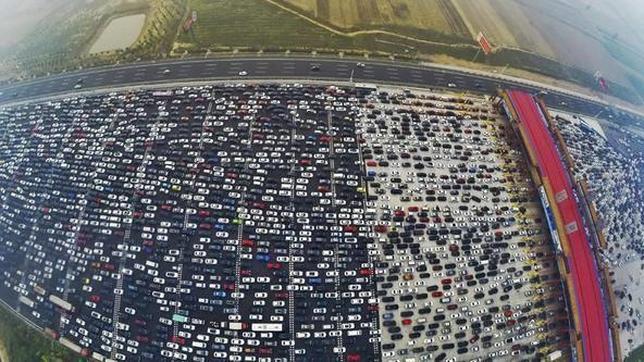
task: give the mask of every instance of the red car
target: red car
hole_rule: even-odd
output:
[[[261,347],[258,349],[258,353],[262,355],[272,355],[272,349],[267,347]]]
[[[386,225],[377,225],[374,229],[376,232],[381,233],[387,233],[388,229]]]
[[[259,209],[265,209],[267,208],[267,204],[264,202],[254,202],[253,201],[252,206]]]
[[[368,268],[364,268],[360,269],[360,275],[363,276],[368,276],[372,275],[372,270]]]
[[[353,233],[355,233],[357,231],[357,227],[353,225],[348,225],[344,226],[344,232]]]
[[[233,291],[235,290],[235,283],[225,283],[224,282],[223,287],[224,290]]]
[[[185,338],[177,336],[173,336],[171,339],[171,341],[180,345],[185,345],[186,341],[185,342]]]
[[[282,265],[280,263],[274,262],[270,262],[268,263],[267,264],[267,268],[271,270],[277,270],[281,269]]]

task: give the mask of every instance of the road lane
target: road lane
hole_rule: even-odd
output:
[[[353,82],[374,82],[434,88],[446,88],[448,83],[455,83],[460,91],[493,93],[498,86],[516,88],[532,92],[540,91],[536,87],[507,80],[448,70],[401,63],[365,62],[365,68],[356,67],[356,60],[346,59],[302,58],[283,58],[250,58],[196,59],[162,62],[151,62],[98,68],[66,73],[1,87],[0,103],[31,99],[68,93],[74,90],[74,86],[79,79],[83,78],[83,89],[96,89],[120,85],[143,85],[147,83],[160,81],[177,82],[197,79],[204,80],[211,78],[242,78],[238,75],[241,70],[247,70],[249,79],[254,76],[278,79],[318,79],[348,81],[352,69],[354,71]],[[604,109],[604,105],[569,95],[550,91],[544,98],[548,105],[570,111],[593,116]],[[312,63],[320,66],[319,71],[310,71]],[[166,68],[170,73],[164,75]]]

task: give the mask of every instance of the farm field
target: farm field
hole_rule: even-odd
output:
[[[282,52],[286,50],[337,54],[341,51],[359,56],[364,53],[401,58],[436,61],[446,56],[465,61],[477,60],[472,65],[507,66],[598,89],[592,74],[599,70],[610,83],[611,94],[631,102],[644,103],[644,55],[641,32],[644,28],[639,19],[644,16],[644,7],[638,5],[637,0],[616,0],[616,6],[606,6],[590,0],[302,0],[73,0],[42,22],[36,14],[20,31],[32,24],[33,28],[21,42],[3,50],[0,40],[0,72],[4,78],[18,78],[57,72],[69,69],[145,59],[200,55],[208,52],[249,51]],[[140,34],[133,43],[122,35],[118,46],[92,47],[114,17],[146,13]],[[493,56],[474,58],[478,48],[473,38],[482,30],[498,50]],[[193,10],[199,18],[187,32],[182,26]],[[28,0],[23,6],[33,8],[40,0]],[[26,14],[20,6],[19,14]]]
[[[318,19],[337,27],[345,29],[360,29],[401,27],[401,32],[406,33],[414,32],[413,29],[430,29],[437,32],[450,33],[463,36],[467,36],[467,30],[461,20],[454,16],[450,0],[304,0],[281,0],[304,11]]]
[[[426,40],[426,33],[438,33],[458,38],[456,42],[466,43],[481,31],[485,33],[495,47],[516,48],[578,68],[590,74],[600,71],[607,79],[644,93],[644,79],[641,74],[644,64],[644,54],[642,34],[644,27],[639,19],[644,18],[644,8],[634,0],[618,0],[609,6],[600,2],[588,0],[544,0],[540,1],[522,0],[422,0],[277,0],[299,10],[302,14],[338,28],[354,31],[377,28],[384,29]],[[424,54],[423,49],[419,47],[419,53]]]
[[[188,5],[189,9],[197,12],[198,20],[189,31],[180,31],[175,44],[175,49],[183,47],[190,49],[208,49],[212,50],[221,49],[243,48],[276,50],[291,49],[348,49],[395,52],[402,51],[402,47],[392,44],[376,42],[374,38],[368,35],[344,36],[315,25],[300,17],[277,7],[263,0],[223,0],[214,2],[206,0],[189,0]]]
[[[537,2],[525,0],[516,0],[517,8],[528,17],[530,26],[534,29],[531,33],[540,34],[553,51],[552,56],[563,63],[576,65],[590,72],[600,71],[605,76],[610,79],[624,84],[628,83],[629,73],[641,72],[641,68],[627,64],[622,56],[611,51],[610,47],[616,42],[630,50],[641,53],[642,49],[641,43],[632,37],[629,26],[606,9],[597,9],[589,6],[590,2],[582,0],[572,0],[564,1],[546,0]],[[525,47],[520,41],[519,46]],[[637,9],[638,5],[632,8]]]
[[[554,57],[554,52],[546,40],[542,37],[540,32],[531,25],[530,21],[518,4],[512,1],[498,0],[481,0],[477,1],[459,0],[452,0],[459,14],[466,24],[471,36],[475,37],[479,32],[483,32],[495,46],[516,47],[532,51],[547,57]]]

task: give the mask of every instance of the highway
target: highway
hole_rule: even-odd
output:
[[[72,92],[77,83],[81,78],[83,90],[160,83],[231,79],[283,79],[343,81],[353,81],[359,83],[376,83],[431,88],[447,88],[450,83],[454,92],[480,92],[495,94],[497,87],[511,88],[534,92],[542,90],[534,86],[507,80],[457,71],[403,63],[364,60],[365,67],[358,67],[356,59],[272,57],[193,59],[138,63],[103,67],[66,73],[13,84],[0,87],[0,104],[68,93]],[[596,115],[604,109],[604,105],[570,95],[549,91],[544,98],[549,106],[586,115]],[[310,69],[313,64],[320,65],[318,70]],[[247,72],[245,76],[239,75],[242,71]]]
[[[527,134],[527,138],[536,156],[541,176],[549,181],[552,188],[555,200],[550,200],[552,206],[559,210],[569,244],[570,255],[567,256],[578,305],[580,324],[577,328],[581,333],[585,361],[612,361],[611,342],[608,327],[607,307],[604,302],[600,288],[599,273],[597,264],[594,258],[577,202],[573,196],[573,191],[570,179],[545,121],[537,104],[529,94],[512,90],[507,93],[518,115],[520,124]]]

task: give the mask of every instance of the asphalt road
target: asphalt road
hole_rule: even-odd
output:
[[[232,79],[301,79],[347,81],[391,84],[435,88],[447,88],[450,83],[454,91],[473,91],[494,94],[497,87],[510,87],[537,93],[540,89],[532,86],[504,80],[461,72],[401,63],[364,61],[365,67],[356,67],[356,59],[302,58],[278,57],[230,58],[177,60],[164,62],[149,62],[98,68],[67,73],[1,87],[0,104],[10,102],[72,92],[77,82],[83,78],[83,90],[98,88],[148,84],[154,82],[177,82],[191,80]],[[549,91],[545,98],[546,103],[550,106],[577,113],[593,116],[604,110],[604,105],[569,95]],[[319,65],[319,70],[315,71],[310,69],[313,64]],[[247,76],[239,76],[240,71],[247,71]],[[631,115],[622,114],[626,119]],[[164,73],[167,68],[170,72]]]

